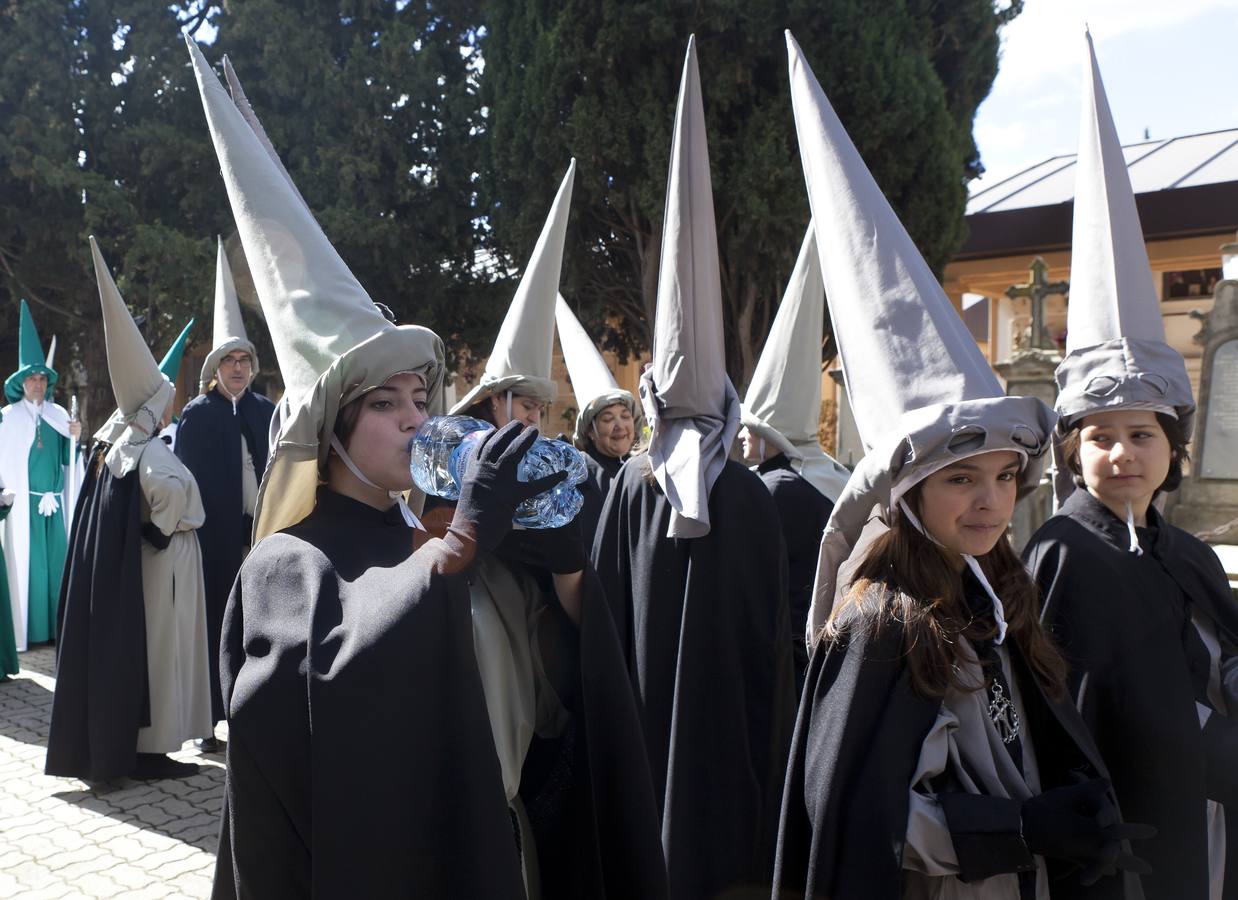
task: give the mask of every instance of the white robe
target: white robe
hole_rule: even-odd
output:
[[[213,728],[210,702],[207,631],[201,554],[195,530],[203,524],[205,515],[196,481],[190,472],[161,440],[155,439],[146,444],[140,455],[138,469],[142,501],[142,523],[150,522],[171,539],[168,547],[160,551],[144,538],[141,543],[141,565],[146,626],[146,645],[151,714],[151,726],[139,729],[137,750],[144,753],[177,752],[187,740],[212,736]]]
[[[35,419],[25,402],[19,401],[0,410],[0,480],[14,496],[12,508],[0,528],[9,584],[10,603],[18,652],[27,650],[27,629],[30,546],[29,517],[30,494],[28,485],[30,448],[35,436]],[[69,417],[67,411],[53,402],[44,401],[41,412],[43,421],[64,437],[69,437]],[[66,530],[71,529],[72,511],[64,495],[75,499],[82,472],[80,465],[71,481],[67,468],[64,479],[65,489],[60,498]]]

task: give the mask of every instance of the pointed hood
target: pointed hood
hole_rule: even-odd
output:
[[[1066,355],[1056,372],[1059,394],[1056,406],[1064,429],[1091,412],[1127,408],[1155,409],[1183,420],[1188,434],[1195,403],[1183,357],[1168,345],[1129,174],[1104,89],[1090,34],[1085,31],[1084,78],[1077,159]],[[1056,484],[1060,500],[1074,489],[1067,472]]]
[[[558,295],[556,300],[555,317],[561,347],[578,408],[573,441],[581,448],[585,447],[594,417],[603,409],[616,403],[624,403],[633,414],[638,436],[641,416],[636,399],[631,392],[621,389],[598,349],[562,296]]]
[[[835,598],[839,568],[852,554],[875,506],[888,524],[902,494],[933,472],[964,457],[999,450],[1015,450],[1027,461],[1020,478],[1027,487],[1039,481],[1040,461],[1053,425],[1053,413],[1036,398],[1004,396],[1000,383],[869,172],[792,37],[787,33],[792,102],[826,293],[855,421],[867,451],[839,498],[825,532],[808,626],[811,643],[827,620]]]
[[[818,439],[821,410],[821,354],[825,301],[824,288],[814,230],[810,223],[781,303],[750,382],[741,412],[742,425],[789,457],[792,467],[829,500],[836,502],[851,472],[823,451]]]
[[[244,350],[252,359],[251,380],[259,374],[259,364],[255,346],[248,338],[242,317],[234,280],[223,241],[217,236],[217,255],[212,342],[212,349],[204,361],[199,378],[199,393],[205,393],[214,379],[222,359],[234,350]]]
[[[189,335],[195,323],[195,319],[190,319],[168,350],[159,364],[159,368],[162,374],[175,386],[181,366]]]
[[[106,464],[116,477],[123,477],[136,468],[145,445],[158,434],[163,415],[174,396],[174,387],[161,371],[127,308],[93,236],[89,240],[101,305],[109,375],[119,415],[126,425],[105,457]]]
[[[41,342],[26,300],[22,298],[20,302],[18,346],[18,368],[5,380],[4,391],[6,400],[10,403],[16,403],[24,397],[23,381],[32,375],[43,374],[48,378],[48,388],[47,397],[50,398],[52,389],[58,381],[58,374],[51,366],[44,354]]]
[[[324,234],[269,145],[255,131],[257,121],[246,103],[249,119],[225,91],[192,39],[186,38],[201,100],[240,238],[271,335],[286,388],[287,402],[271,460],[259,491],[254,540],[297,523],[313,510],[317,483],[330,451],[330,440],[340,408],[402,372],[416,372],[427,382],[430,414],[441,412],[445,349],[435,333],[417,326],[395,326],[384,318]]]
[[[673,507],[667,536],[688,538],[704,536],[710,532],[709,492],[724,466],[740,426],[739,399],[726,373],[720,274],[708,149],[694,36],[687,46],[676,110],[666,193],[651,364],[641,376],[640,390],[642,405],[652,429],[648,455],[654,477]]]
[[[453,406],[452,414],[460,413],[489,396],[508,391],[551,403],[557,395],[557,386],[551,375],[555,313],[576,163],[573,158],[555,197],[546,221],[503,321],[479,383]]]

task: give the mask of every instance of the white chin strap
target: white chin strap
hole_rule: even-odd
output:
[[[506,392],[506,415],[508,420],[512,421],[512,399],[513,395],[511,389]]]
[[[988,581],[975,557],[968,554],[962,554],[963,558],[970,569],[992,601],[994,618],[998,633],[994,643],[1001,644],[1005,641],[1007,630],[1007,623],[1004,613],[1004,605]],[[905,501],[900,498],[898,502],[899,508],[917,530],[931,541],[939,546],[944,546],[927,532]]]
[[[1143,551],[1140,545],[1134,519],[1132,506],[1129,500],[1126,504],[1126,522],[1130,543],[1129,548],[1129,552],[1139,556],[1143,555]]]
[[[249,381],[239,394],[234,395],[227,389],[219,372],[217,370],[216,377],[216,381],[217,385],[223,393],[232,403],[233,416],[237,415],[237,405],[240,398],[248,388]]]
[[[765,440],[762,436],[759,440],[759,451],[758,455],[759,457],[758,462],[764,462],[766,457],[766,444]]]
[[[380,486],[371,480],[362,473],[347,453],[336,435],[332,434],[330,441],[330,445],[353,475],[366,485],[375,489],[385,491],[398,507],[407,526],[423,531],[427,530],[409,508],[402,492],[389,490]]]

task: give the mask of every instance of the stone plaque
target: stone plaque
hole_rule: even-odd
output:
[[[1208,407],[1205,411],[1204,445],[1202,449],[1200,472],[1202,478],[1238,480],[1238,338],[1226,342],[1216,349],[1211,365]]]

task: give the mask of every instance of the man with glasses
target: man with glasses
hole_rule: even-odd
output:
[[[220,686],[218,668],[223,613],[232,585],[249,546],[258,488],[268,459],[267,435],[275,405],[266,397],[252,390],[252,383],[259,370],[255,347],[246,335],[227,258],[221,242],[218,250],[213,348],[204,362],[200,377],[201,395],[183,407],[174,450],[198,482],[207,520],[197,531],[203,562],[213,721],[226,719]],[[204,752],[219,752],[223,745],[213,736],[199,743]]]

